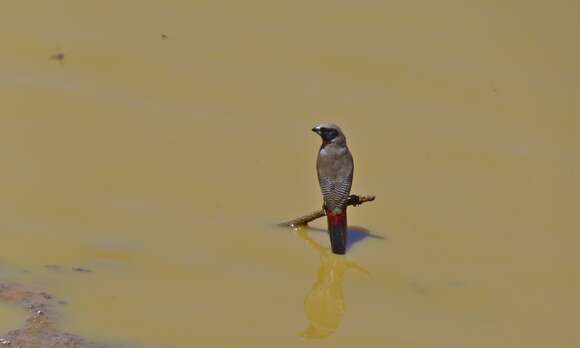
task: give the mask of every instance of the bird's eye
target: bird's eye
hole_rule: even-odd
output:
[[[329,140],[330,138],[330,140],[334,138],[338,135],[338,131],[334,129],[326,129],[326,133]]]
[[[322,137],[325,141],[330,141],[334,139],[338,134],[338,131],[334,129],[330,128],[321,128],[320,131],[320,133]]]

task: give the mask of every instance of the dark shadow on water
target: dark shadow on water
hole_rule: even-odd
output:
[[[347,251],[351,249],[355,245],[361,242],[366,239],[374,239],[385,240],[385,236],[378,235],[373,233],[369,230],[363,227],[357,226],[349,226],[347,234]],[[327,233],[327,229],[309,227],[307,228],[311,231],[322,233]]]

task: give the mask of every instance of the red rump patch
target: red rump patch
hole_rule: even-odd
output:
[[[326,212],[327,216],[328,222],[330,225],[334,225],[345,224],[346,222],[346,210],[343,210],[343,212],[339,214],[334,214],[327,210]]]

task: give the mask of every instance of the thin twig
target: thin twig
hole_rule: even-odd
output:
[[[322,209],[311,213],[286,222],[281,223],[280,226],[295,227],[307,225],[310,222],[326,215],[325,211]],[[371,195],[364,196],[350,195],[346,205],[351,206],[349,205],[356,206],[368,202],[375,200],[375,196]]]

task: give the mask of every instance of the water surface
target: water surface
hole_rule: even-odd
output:
[[[580,169],[580,85],[579,4],[572,2],[477,1],[473,2],[337,1],[245,2],[171,1],[148,3],[134,1],[10,2],[0,14],[0,127],[2,267],[15,270],[4,278],[47,291],[67,301],[59,325],[66,330],[106,342],[127,343],[142,347],[189,347],[194,344],[295,347],[316,345],[334,347],[567,347],[580,345],[579,317]],[[349,223],[382,238],[361,238],[343,258],[328,254],[328,238],[318,230],[294,231],[273,226],[278,222],[315,210],[322,204],[313,166],[320,140],[310,130],[315,123],[330,120],[342,125],[355,159],[354,193],[378,195],[377,201],[349,210]],[[3,308],[0,327],[22,320]],[[61,52],[64,60],[48,59]],[[324,229],[324,221],[312,225]]]

